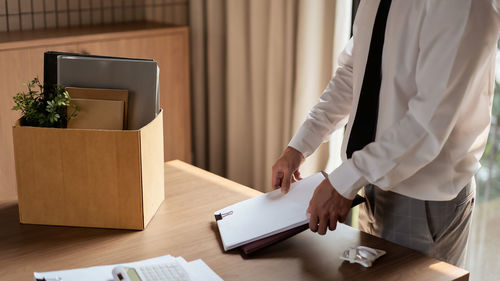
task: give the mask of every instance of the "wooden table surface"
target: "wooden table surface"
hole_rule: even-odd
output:
[[[49,271],[128,262],[169,254],[183,257],[187,260],[202,259],[224,280],[420,280],[468,280],[469,273],[464,270],[378,238],[342,224],[334,231],[322,236],[306,231],[288,240],[268,248],[251,258],[243,258],[236,249],[227,253],[223,251],[213,213],[227,205],[261,194],[259,192],[179,161],[172,161],[165,164],[165,177],[166,199],[145,231],[136,231],[27,225],[18,224],[17,201],[0,201],[0,280],[33,280],[33,271]],[[339,259],[339,255],[348,247],[362,245],[385,250],[387,254],[377,260],[372,268],[364,268],[357,264],[350,264]]]

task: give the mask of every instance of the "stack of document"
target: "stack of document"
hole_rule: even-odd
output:
[[[99,56],[84,54],[49,51],[44,53],[44,86],[49,87],[58,84],[70,87],[101,89],[117,89],[128,90],[127,115],[127,122],[123,128],[133,130],[137,130],[143,127],[154,119],[160,113],[159,74],[159,68],[157,62],[151,59],[124,58],[120,57]],[[107,98],[103,98],[101,104],[110,104]],[[83,109],[82,115],[88,115]],[[115,102],[114,107],[118,107]]]
[[[114,281],[112,272],[114,268],[118,266],[137,268],[158,265],[167,264],[177,261],[188,274],[191,281],[221,281],[223,280],[200,259],[189,262],[187,262],[184,258],[167,255],[140,261],[122,264],[109,265],[67,270],[48,272],[34,272],[34,280],[49,280],[72,281]]]
[[[322,173],[318,173],[292,184],[287,194],[282,194],[279,189],[261,195],[254,198],[237,203],[215,212],[216,219],[224,248],[226,251],[235,248],[299,227],[306,225],[309,221],[306,211],[315,189],[325,178]]]
[[[290,188],[288,194],[282,194],[279,189],[261,195],[235,204],[215,212],[215,216],[225,251],[240,247],[244,254],[248,255],[300,233],[308,228],[309,217],[306,213],[307,208],[316,188],[326,177],[322,173],[317,173],[300,181],[293,183]],[[352,208],[366,200],[358,194],[352,203]]]

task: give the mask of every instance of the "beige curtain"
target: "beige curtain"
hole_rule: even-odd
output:
[[[194,164],[246,185],[265,191],[270,189],[271,167],[304,119],[308,111],[317,101],[319,96],[332,75],[334,57],[346,44],[350,30],[350,1],[316,0],[190,0],[190,18],[192,57],[193,148]],[[324,145],[316,153],[309,157],[301,172],[305,175],[325,168],[328,160],[339,153],[337,146],[332,146],[336,151],[329,152],[328,145]],[[340,141],[335,137],[334,142]]]

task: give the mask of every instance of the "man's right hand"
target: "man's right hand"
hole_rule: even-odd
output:
[[[283,151],[283,152],[279,159],[275,163],[272,168],[272,185],[274,189],[281,188],[281,193],[288,193],[291,184],[297,180],[303,179],[300,176],[299,167],[304,161],[305,159],[301,152],[289,146]]]

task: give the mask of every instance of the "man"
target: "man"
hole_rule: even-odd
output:
[[[493,97],[495,58],[500,26],[500,0],[365,0],[360,2],[353,30],[353,37],[339,59],[339,67],[321,97],[273,167],[273,187],[287,192],[291,182],[300,179],[299,166],[335,130],[347,125],[343,145],[343,164],[335,170],[317,187],[309,205],[310,229],[322,235],[329,229],[334,230],[338,221],[344,221],[357,192],[363,187],[367,202],[360,209],[360,227],[364,231],[457,265],[464,266],[465,252],[474,202],[475,186],[473,176],[480,167],[479,160],[484,150],[490,125],[491,106]]]

